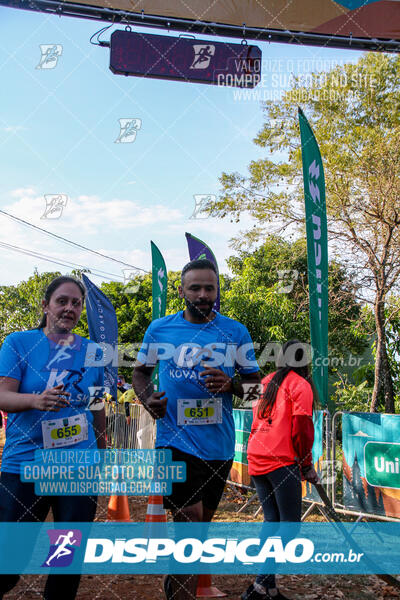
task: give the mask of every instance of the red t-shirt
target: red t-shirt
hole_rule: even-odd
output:
[[[299,457],[294,446],[294,437],[298,435],[296,423],[305,418],[312,423],[313,393],[311,386],[305,379],[293,371],[290,371],[283,381],[277,393],[275,403],[271,413],[266,419],[260,419],[257,414],[259,401],[253,405],[253,421],[248,444],[248,471],[250,475],[261,475],[295,463],[299,458],[304,466],[304,459],[310,464],[309,457],[313,441],[308,432],[307,448],[303,457]],[[261,381],[265,390],[268,383],[274,374],[272,372]],[[296,443],[296,449],[300,445]]]

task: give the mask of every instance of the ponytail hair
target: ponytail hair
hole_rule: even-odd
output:
[[[309,367],[310,357],[307,352],[307,346],[295,338],[286,342],[282,347],[277,359],[277,369],[269,382],[259,403],[257,413],[259,418],[265,419],[270,416],[274,407],[278,391],[284,380],[289,373],[293,371],[303,378],[310,384],[313,391],[313,409],[315,410],[318,405],[318,394],[312,379]]]
[[[46,290],[44,296],[44,300],[48,305],[53,294],[62,284],[67,283],[73,283],[77,285],[82,295],[82,300],[84,301],[86,293],[86,289],[81,281],[71,276],[59,276],[51,281]],[[46,326],[47,322],[47,315],[44,313],[41,318],[40,322],[37,329],[42,329]]]

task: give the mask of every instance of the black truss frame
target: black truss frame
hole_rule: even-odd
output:
[[[270,42],[275,42],[334,48],[389,52],[400,52],[400,40],[388,39],[377,39],[309,33],[305,32],[230,25],[203,21],[175,18],[124,11],[119,9],[100,7],[70,2],[51,0],[0,0],[0,5],[15,8],[63,16],[79,17],[99,21],[157,28],[193,34],[203,34]]]

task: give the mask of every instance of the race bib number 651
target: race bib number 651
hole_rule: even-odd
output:
[[[178,406],[177,425],[196,425],[215,424],[222,423],[222,398],[209,398],[205,399],[178,399]]]

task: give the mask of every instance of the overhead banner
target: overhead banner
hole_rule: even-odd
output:
[[[152,268],[152,320],[154,320],[165,316],[166,309],[168,276],[165,262],[161,253],[156,245],[151,240]],[[153,373],[152,379],[156,389],[158,389],[158,372],[159,366],[158,364]]]
[[[317,389],[320,401],[323,407],[327,406],[328,394],[328,251],[326,205],[325,200],[325,184],[322,160],[319,148],[309,123],[299,107],[299,117],[301,140],[305,205],[305,212],[307,243],[308,277],[311,342],[313,351],[313,380]]]
[[[112,33],[110,40],[110,68],[113,73],[170,80],[247,88],[253,88],[261,81],[261,50],[256,46],[233,43],[228,44],[217,41],[211,41],[191,38],[139,33],[123,30],[117,30]]]
[[[112,304],[106,295],[84,274],[82,275],[83,282],[87,291],[86,304],[87,319],[88,323],[90,339],[100,344],[107,344],[106,348],[111,347],[116,350],[118,342],[118,325],[115,310]],[[110,393],[116,400],[117,396],[117,386],[118,366],[113,366],[114,361],[110,361],[104,368],[104,386],[110,388]]]
[[[346,508],[374,515],[400,518],[400,415],[373,413],[344,413],[342,417],[343,475],[343,503]]]
[[[170,31],[182,31],[240,38],[335,47],[345,47],[396,51],[400,38],[400,3],[396,0],[311,0],[292,0],[286,3],[279,0],[244,0],[236,1],[216,0],[209,2],[198,0],[138,0],[133,3],[129,0],[84,0],[65,2],[57,0],[35,0],[34,4],[22,0],[0,0],[0,4],[14,7],[63,15],[100,19],[116,23],[120,22],[160,28]]]
[[[220,296],[219,277],[219,273],[217,261],[215,255],[207,244],[189,233],[184,233],[187,241],[190,259],[190,260],[207,259],[214,263],[217,270],[218,284],[218,293],[217,298],[214,305],[214,309],[219,312],[220,308]]]

